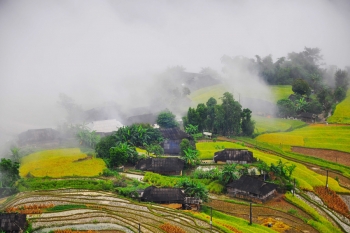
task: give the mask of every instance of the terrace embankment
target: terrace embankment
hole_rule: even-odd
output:
[[[346,166],[350,166],[350,153],[343,152],[334,150],[323,149],[309,148],[293,146],[291,151],[298,153],[314,157],[323,159],[329,161],[341,164]]]
[[[307,224],[300,218],[292,214],[289,214],[288,211],[295,211],[295,214],[302,217],[306,219],[310,219],[311,217],[298,208],[292,205],[287,202],[282,198],[277,198],[264,206],[253,206],[252,210],[253,214],[253,222],[263,225],[266,220],[272,221],[271,220],[277,221],[281,224],[286,225],[289,233],[300,232],[318,232],[313,228]],[[247,205],[225,202],[226,201],[212,199],[207,205],[215,209],[234,216],[248,220],[249,220],[249,205]],[[284,232],[284,230],[278,230],[276,227],[275,231]]]

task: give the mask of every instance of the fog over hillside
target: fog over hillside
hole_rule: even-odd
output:
[[[107,102],[116,102],[123,108],[139,107],[152,105],[154,94],[161,82],[154,81],[154,77],[160,74],[169,67],[182,66],[189,72],[200,72],[201,68],[209,67],[221,73],[223,65],[220,60],[224,54],[231,57],[240,56],[252,58],[256,55],[266,56],[272,54],[274,59],[284,56],[293,51],[298,52],[307,47],[317,47],[321,49],[325,63],[342,68],[350,64],[350,0],[309,0],[283,1],[279,0],[247,1],[240,0],[230,1],[155,1],[76,0],[24,1],[0,0],[0,140],[5,140],[22,131],[35,128],[54,127],[65,119],[65,112],[58,106],[59,94],[63,93],[70,97],[85,110],[102,105]],[[265,84],[256,82],[253,74],[246,72],[243,68],[232,71],[232,75],[226,80],[230,90],[240,92],[251,92],[267,94]]]

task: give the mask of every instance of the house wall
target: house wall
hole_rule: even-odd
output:
[[[276,193],[276,190],[274,190],[270,192],[264,196],[259,196],[261,195],[255,196],[242,190],[235,189],[231,188],[227,188],[227,192],[229,196],[236,198],[244,199],[247,200],[252,201],[256,203],[263,203],[274,198]]]
[[[179,140],[165,140],[163,146],[165,155],[166,154],[179,154],[180,152],[180,145],[181,141]]]

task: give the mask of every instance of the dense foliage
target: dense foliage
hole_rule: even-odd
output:
[[[159,144],[159,143],[163,141],[163,138],[159,130],[154,128],[148,124],[132,124],[134,125],[121,127],[115,132],[112,135],[102,138],[100,142],[96,145],[95,149],[97,153],[97,156],[104,159],[109,167],[116,167],[127,163],[135,164],[138,159],[138,154],[136,151],[136,147],[140,147],[146,149],[148,153],[153,153],[157,155],[163,154],[163,151]]]
[[[171,128],[179,126],[175,118],[177,117],[174,114],[168,110],[161,112],[158,116],[156,121],[159,126],[163,128]]]
[[[198,104],[196,108],[188,108],[187,116],[183,117],[183,120],[185,128],[190,129],[191,126],[197,126],[199,131],[207,130],[216,134],[227,135],[245,135],[249,136],[253,134],[254,130],[254,122],[251,118],[251,111],[248,109],[243,109],[239,102],[235,101],[232,94],[226,91],[221,99],[223,104],[217,104],[217,101],[212,97],[207,101],[206,105],[202,104]]]
[[[13,162],[9,159],[2,158],[0,164],[0,187],[2,186],[5,187],[12,187],[16,181],[20,178],[19,173],[19,163],[15,162]]]

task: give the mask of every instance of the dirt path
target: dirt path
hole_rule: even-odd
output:
[[[350,167],[350,153],[343,152],[334,150],[320,149],[309,148],[293,146],[291,151],[298,153],[318,158],[337,163]]]

